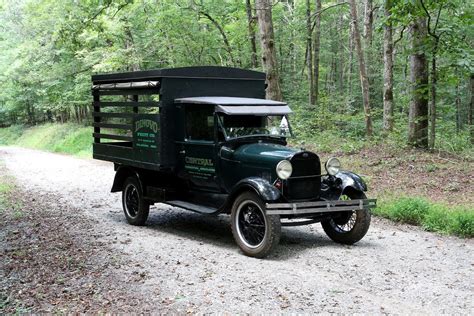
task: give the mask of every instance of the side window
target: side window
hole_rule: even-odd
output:
[[[195,140],[214,141],[214,106],[203,105],[197,104],[189,104],[185,106],[186,126],[186,138],[189,140]]]

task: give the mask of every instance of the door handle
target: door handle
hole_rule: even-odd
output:
[[[181,150],[180,152],[179,150],[179,154],[185,154],[186,153],[185,150]]]

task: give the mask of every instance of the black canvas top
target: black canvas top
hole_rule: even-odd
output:
[[[217,96],[203,96],[201,97],[191,97],[181,98],[175,99],[175,103],[183,103],[200,104],[223,105],[251,105],[256,106],[254,105],[265,106],[282,106],[287,104],[282,102],[264,99],[252,98],[233,97]]]
[[[207,66],[199,66],[197,67],[190,67],[172,68],[118,73],[110,73],[93,75],[92,78],[93,84],[139,81],[156,80],[160,78],[181,78],[224,79],[247,80],[265,80],[265,73],[255,71],[229,67]]]
[[[216,106],[216,111],[230,115],[285,115],[293,112],[291,110],[286,103],[277,101],[254,98],[231,97],[215,96],[207,96],[205,97],[191,97],[175,99],[175,103],[200,104],[208,104]]]
[[[259,116],[274,115],[284,115],[292,113],[291,109],[286,105],[267,106],[267,105],[250,106],[244,105],[237,106],[231,105],[226,106],[218,105],[216,108],[216,112],[223,113],[229,115],[255,115]]]

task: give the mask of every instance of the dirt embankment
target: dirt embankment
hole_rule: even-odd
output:
[[[22,216],[7,214],[1,223],[0,244],[0,289],[2,294],[0,308],[9,312],[22,307],[34,312],[46,311],[113,312],[145,311],[191,313],[198,312],[269,313],[286,312],[387,313],[470,314],[474,312],[473,291],[474,241],[426,233],[417,228],[375,219],[367,236],[354,246],[341,246],[330,241],[318,225],[284,229],[280,246],[269,259],[259,260],[243,256],[233,241],[228,216],[208,217],[163,205],[154,205],[147,227],[131,227],[124,222],[118,195],[109,193],[114,171],[110,164],[67,156],[14,148],[0,148],[0,160],[4,161],[6,171],[15,178],[19,188],[16,198],[23,201]]]
[[[348,154],[342,155],[342,159],[347,165],[349,170],[356,170],[367,177],[371,195],[375,197],[385,196],[389,198],[407,195],[424,197],[431,201],[446,203],[452,205],[462,205],[474,209],[474,159],[467,159],[449,153],[437,152],[430,153],[424,150],[414,149],[397,149],[383,146],[365,149],[355,154]]]

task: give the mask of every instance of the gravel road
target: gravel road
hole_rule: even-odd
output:
[[[265,260],[254,259],[244,256],[233,241],[228,216],[211,217],[160,204],[152,206],[147,227],[134,227],[126,224],[121,208],[120,195],[109,193],[114,176],[113,165],[109,163],[19,148],[0,147],[0,157],[10,174],[15,177],[20,187],[34,194],[50,196],[53,203],[70,205],[87,217],[99,240],[110,245],[117,255],[124,256],[137,264],[120,269],[135,269],[145,280],[133,290],[153,305],[157,311],[190,312],[274,313],[297,313],[333,312],[340,313],[451,314],[474,314],[473,272],[474,266],[474,241],[436,235],[411,226],[399,225],[375,218],[366,237],[356,245],[344,246],[333,243],[324,234],[320,225],[283,229],[281,243],[274,254]]]

